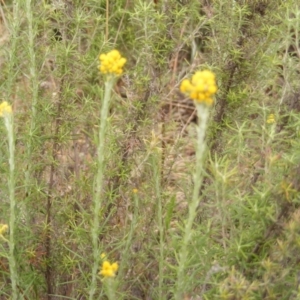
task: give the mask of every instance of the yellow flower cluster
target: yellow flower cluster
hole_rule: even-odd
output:
[[[274,114],[270,114],[268,117],[266,122],[269,124],[271,124],[275,123],[275,115]]]
[[[123,72],[123,68],[126,62],[126,59],[122,57],[119,51],[117,50],[113,50],[105,54],[101,54],[99,57],[100,62],[99,69],[101,73],[106,74],[121,75]]]
[[[191,80],[186,79],[182,81],[180,88],[181,92],[186,94],[192,99],[200,103],[204,103],[208,105],[212,105],[213,101],[212,96],[217,92],[217,88],[214,73],[208,70],[198,71],[193,75]]]
[[[11,105],[9,105],[7,101],[3,101],[0,105],[0,117],[2,117],[6,114],[10,114],[12,113],[12,109]]]
[[[118,265],[116,262],[111,264],[108,260],[104,260],[102,264],[102,267],[99,273],[99,274],[104,276],[105,277],[113,277],[115,276],[119,266]]]
[[[3,241],[8,242],[8,241],[5,237],[4,239],[4,234],[6,233],[8,229],[8,225],[6,224],[0,224],[0,239],[5,240]]]
[[[8,229],[8,225],[6,224],[0,224],[0,235],[3,235]]]

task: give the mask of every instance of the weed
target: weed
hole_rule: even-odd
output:
[[[281,1],[177,0],[55,1],[7,0],[0,4],[0,87],[2,97],[0,107],[0,202],[0,299],[265,299],[299,299],[299,126],[300,122],[299,45],[299,4],[294,0]]]

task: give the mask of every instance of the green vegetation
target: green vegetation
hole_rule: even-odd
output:
[[[300,299],[300,141],[299,137],[300,119],[300,7],[297,0],[135,0],[42,0],[0,0],[0,86],[1,90],[0,115],[0,299],[48,299],[193,300]],[[212,106],[197,105],[179,90],[181,83],[186,80],[182,91],[190,90],[192,84],[187,82],[196,72],[208,69],[215,74],[218,92],[206,102]],[[117,49],[126,60],[123,75],[121,69],[125,60],[115,69],[109,62],[106,70],[116,70],[120,76],[112,78],[99,72],[99,55]]]

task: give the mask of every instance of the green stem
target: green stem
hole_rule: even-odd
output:
[[[8,51],[8,60],[7,58],[8,73],[5,81],[6,85],[5,87],[7,99],[11,99],[10,98],[14,91],[13,90],[13,85],[16,79],[16,72],[15,68],[18,64],[17,58],[19,57],[17,53],[18,53],[20,40],[20,24],[21,22],[19,2],[21,2],[21,0],[14,0],[13,3],[13,13],[12,18],[9,23],[10,25],[10,51]]]
[[[119,270],[118,271],[118,278],[123,278],[124,276],[124,271],[127,266],[129,259],[129,251],[132,244],[134,233],[137,223],[138,216],[139,210],[139,199],[137,193],[134,192],[133,194],[134,204],[134,210],[129,232],[128,236],[126,240],[125,248],[122,255],[122,259]]]
[[[181,247],[179,254],[179,262],[177,273],[177,281],[175,289],[175,300],[182,300],[183,296],[184,288],[185,268],[188,256],[188,248],[192,235],[192,227],[196,214],[197,208],[199,204],[199,191],[202,184],[203,176],[203,156],[206,146],[204,140],[205,140],[205,136],[209,114],[209,110],[207,106],[202,104],[196,104],[197,110],[198,119],[197,134],[196,157],[196,163],[195,172],[193,178],[194,182],[194,186],[192,200],[189,204],[189,209],[188,218],[186,222],[184,231],[184,235]]]
[[[159,150],[153,150],[158,152],[152,155],[152,162],[153,172],[155,191],[155,196],[157,203],[158,207],[157,210],[157,214],[159,229],[159,247],[160,251],[159,260],[159,271],[158,294],[158,298],[162,300],[163,298],[163,281],[164,275],[163,271],[164,267],[164,236],[163,217],[162,210],[161,187],[161,171],[159,165],[160,167],[161,160]]]
[[[15,300],[19,299],[18,286],[18,277],[16,260],[15,255],[15,239],[16,217],[17,213],[16,209],[15,192],[15,166],[14,155],[15,149],[13,127],[13,114],[7,114],[4,116],[4,120],[7,131],[9,146],[9,178],[8,183],[9,189],[10,211],[10,216],[9,227],[10,231],[9,242],[9,264],[11,281],[12,289],[11,299]]]
[[[105,278],[103,284],[104,282],[105,287],[106,295],[109,300],[116,300],[115,289],[115,285],[114,278]]]
[[[109,107],[111,96],[111,92],[116,78],[109,78],[105,83],[105,92],[101,110],[100,119],[99,137],[97,150],[98,162],[97,173],[95,178],[94,187],[93,199],[94,209],[94,217],[91,230],[93,251],[93,258],[94,258],[92,270],[92,279],[89,291],[89,299],[93,300],[96,291],[97,283],[97,272],[99,267],[100,257],[100,253],[99,248],[98,239],[100,232],[100,212],[102,204],[102,196],[101,198],[103,183],[104,167],[104,155],[105,137]]]
[[[31,106],[31,115],[30,126],[29,139],[27,143],[27,156],[28,162],[27,170],[25,170],[25,189],[26,195],[29,195],[30,184],[31,170],[31,165],[33,142],[33,136],[35,135],[36,127],[37,104],[38,100],[38,94],[39,84],[38,80],[36,63],[35,44],[36,28],[33,22],[33,16],[31,4],[32,4],[32,0],[25,0],[25,9],[27,21],[27,36],[28,48],[29,70],[29,76],[30,82],[32,103]]]

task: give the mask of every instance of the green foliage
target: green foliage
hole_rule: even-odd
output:
[[[12,0],[2,2],[0,9],[0,86],[2,99],[13,105],[15,140],[15,251],[9,253],[9,230],[0,234],[0,300],[13,297],[9,259],[15,258],[19,299],[88,299],[93,267],[100,270],[101,265],[95,265],[91,233],[94,213],[93,196],[98,165],[97,145],[105,78],[98,72],[99,54],[116,48],[127,60],[125,73],[115,85],[108,118],[104,152],[105,164],[98,232],[99,255],[105,252],[110,262],[119,262],[120,269],[111,286],[98,276],[94,299],[104,299],[113,287],[117,299],[174,299],[179,259],[187,219],[190,213],[194,183],[196,120],[195,106],[178,91],[181,81],[199,70],[210,69],[216,74],[218,90],[206,133],[207,150],[201,176],[203,180],[199,192],[199,201],[190,235],[181,287],[182,299],[298,299],[300,295],[299,283],[300,195],[300,141],[299,23],[300,9],[297,0],[238,0],[98,1],[48,1]],[[10,224],[11,203],[9,185],[9,151],[4,122],[0,119],[0,225]]]

